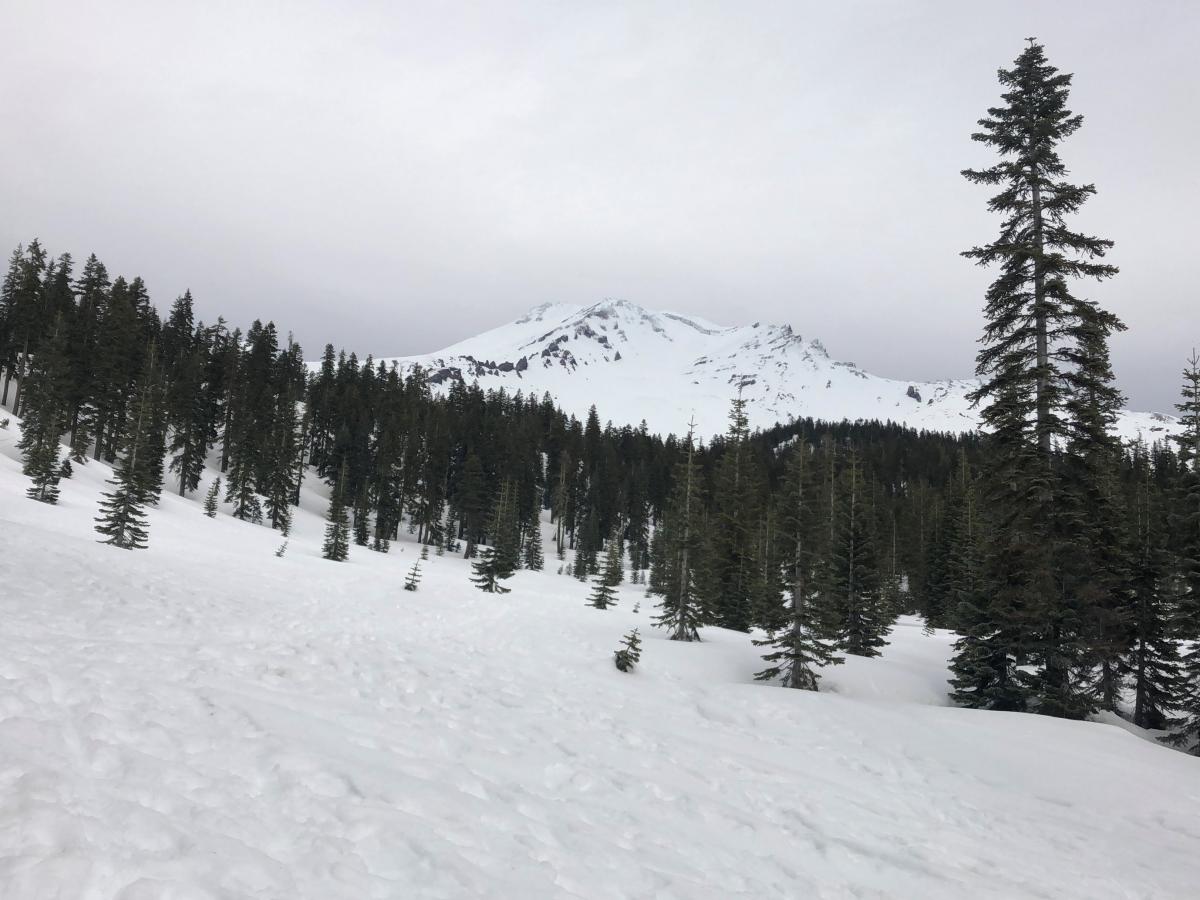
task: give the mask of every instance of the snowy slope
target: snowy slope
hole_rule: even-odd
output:
[[[960,432],[976,428],[977,417],[966,397],[976,384],[972,379],[925,382],[898,381],[871,375],[851,363],[833,360],[818,340],[805,340],[786,325],[719,326],[695,317],[649,311],[626,301],[604,301],[590,306],[544,305],[513,322],[431,354],[395,359],[405,370],[418,363],[444,388],[454,380],[476,381],[485,388],[552,396],[567,411],[582,419],[594,403],[603,419],[634,426],[644,419],[652,431],[682,433],[694,415],[698,434],[706,438],[724,431],[730,402],[741,387],[754,426],[765,427],[803,417],[836,421],[864,419],[899,422],[918,429]],[[1122,435],[1131,438],[1142,432],[1150,442],[1174,423],[1168,416],[1127,412],[1119,426]]]
[[[57,508],[28,502],[13,449],[16,424],[0,434],[0,896],[8,900],[138,900],[438,898],[1071,898],[1193,898],[1200,879],[1200,762],[1109,725],[955,709],[944,705],[949,634],[923,635],[916,622],[902,621],[882,660],[854,660],[827,673],[828,693],[806,694],[752,682],[760,660],[745,635],[707,629],[704,644],[675,645],[652,631],[641,589],[625,585],[618,608],[603,612],[584,607],[585,586],[553,572],[517,574],[507,596],[484,595],[471,587],[463,560],[432,557],[418,594],[400,590],[416,547],[403,541],[386,556],[356,548],[345,565],[319,559],[322,498],[307,488],[286,556],[274,558],[278,534],[228,517],[204,518],[197,499],[165,495],[151,515],[151,548],[139,553],[97,545],[91,522],[107,468],[94,462],[77,469]],[[615,671],[610,656],[622,633],[638,624],[646,635],[643,664],[630,676]]]

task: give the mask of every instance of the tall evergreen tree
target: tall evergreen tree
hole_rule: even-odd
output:
[[[864,498],[864,486],[857,455],[852,453],[847,465],[837,532],[829,561],[829,588],[837,603],[836,612],[841,647],[848,654],[871,657],[879,655],[879,648],[887,644],[885,638],[890,626],[882,601],[881,585],[874,545],[873,525],[867,513]]]
[[[34,482],[26,493],[31,499],[50,504],[56,503],[59,495],[60,465],[60,438],[67,426],[70,383],[69,361],[66,355],[66,329],[60,316],[51,336],[36,356],[30,368],[23,407],[22,435],[17,445],[23,456],[23,470]]]
[[[204,504],[204,509],[205,515],[211,518],[215,518],[217,514],[221,484],[221,479],[218,475],[213,481],[205,497]]]
[[[621,571],[622,561],[622,546],[619,534],[614,533],[609,542],[606,552],[604,566],[594,579],[592,592],[587,603],[597,609],[605,609],[616,604],[616,587],[620,582],[622,575]]]
[[[791,553],[788,566],[789,607],[764,640],[754,640],[755,645],[772,648],[763,658],[769,666],[754,676],[760,680],[780,681],[789,688],[817,691],[820,677],[816,669],[843,661],[837,654],[835,641],[828,639],[834,617],[822,604],[823,596],[817,587],[818,560],[815,553],[815,534],[820,526],[816,501],[817,485],[812,468],[809,445],[801,439],[790,453],[786,477],[782,487],[782,520],[785,542],[790,545]]]
[[[1161,729],[1170,724],[1172,711],[1180,704],[1183,682],[1179,668],[1179,655],[1172,619],[1169,558],[1165,540],[1166,512],[1152,485],[1149,463],[1144,452],[1136,452],[1135,457],[1135,515],[1131,622],[1133,634],[1129,655],[1128,669],[1132,682],[1134,704],[1133,723],[1145,728]]]
[[[536,512],[528,526],[523,551],[524,568],[535,571],[542,571],[545,565],[541,532],[541,522]]]
[[[519,541],[512,485],[506,481],[502,486],[494,506],[488,533],[492,544],[479,552],[477,561],[472,565],[473,583],[483,591],[493,593],[507,593],[510,589],[501,583],[513,575],[519,561]]]
[[[348,480],[347,474],[348,466],[344,460],[332,491],[327,517],[327,523],[322,551],[323,558],[333,561],[345,561],[349,556],[350,526],[345,496],[345,487]]]
[[[661,596],[660,611],[654,623],[668,631],[671,640],[699,641],[699,627],[706,623],[707,615],[696,584],[695,569],[703,542],[701,478],[696,460],[692,425],[689,430],[675,474],[675,487],[665,519],[655,533],[652,549],[652,568],[649,581],[649,592]]]
[[[1194,350],[1184,371],[1181,399],[1177,406],[1182,427],[1175,439],[1179,446],[1179,469],[1172,486],[1173,508],[1170,524],[1174,596],[1176,610],[1175,637],[1182,642],[1182,684],[1178,699],[1181,717],[1178,729],[1169,740],[1200,756],[1200,358]]]
[[[1067,567],[1077,558],[1077,540],[1071,528],[1078,511],[1055,457],[1056,447],[1102,423],[1104,397],[1093,396],[1095,410],[1067,409],[1067,401],[1090,391],[1107,391],[1105,339],[1120,321],[1071,295],[1070,281],[1081,277],[1104,279],[1116,274],[1116,268],[1100,262],[1112,242],[1071,230],[1067,221],[1096,190],[1092,185],[1071,185],[1056,148],[1079,128],[1083,119],[1066,108],[1071,79],[1047,63],[1043,47],[1033,39],[1011,69],[999,71],[1005,105],[989,109],[973,139],[997,149],[1002,160],[989,168],[963,171],[971,182],[1000,187],[988,206],[1005,217],[997,240],[964,253],[982,265],[999,264],[1000,274],[987,291],[983,345],[976,362],[981,385],[972,398],[984,404],[981,417],[990,442],[986,497],[992,540],[984,565],[988,608],[960,652],[973,655],[956,669],[956,693],[974,697],[980,705],[1022,709],[1032,697],[1039,712],[1075,716],[1087,712],[1091,701],[1072,681],[1087,639],[1082,586]],[[1029,678],[1016,669],[1016,660],[1032,659],[1037,669]]]
[[[148,532],[145,508],[154,498],[155,483],[153,454],[161,451],[161,443],[154,433],[161,415],[162,403],[160,384],[155,370],[156,350],[152,343],[147,352],[147,360],[133,392],[130,414],[121,433],[111,435],[112,446],[120,448],[120,455],[109,483],[114,488],[104,494],[95,528],[103,537],[102,542],[125,549],[143,549],[147,546]]]
[[[746,401],[740,390],[732,402],[723,453],[715,481],[713,503],[714,520],[709,545],[710,561],[719,582],[714,612],[717,624],[736,630],[748,631],[754,617],[753,586],[758,565],[756,531],[760,512],[759,481],[750,453]]]

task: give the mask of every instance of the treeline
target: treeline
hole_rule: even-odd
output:
[[[552,522],[551,561],[563,574],[596,582],[594,606],[607,607],[614,584],[628,577],[661,598],[660,622],[679,639],[695,639],[704,624],[764,632],[765,678],[815,689],[821,668],[845,653],[876,655],[896,614],[919,611],[932,627],[955,628],[970,642],[980,635],[982,564],[994,526],[981,493],[993,450],[980,436],[919,433],[892,424],[799,422],[751,434],[741,399],[733,401],[729,430],[708,444],[602,423],[594,408],[583,423],[559,410],[549,398],[510,396],[457,382],[437,398],[419,368],[408,373],[326,347],[318,366],[307,367],[300,347],[267,322],[241,330],[197,321],[187,292],[160,318],[140,279],[112,278],[94,256],[76,276],[69,254],[52,259],[35,240],[12,254],[0,298],[1,401],[23,418],[21,444],[33,499],[54,503],[59,481],[89,459],[104,459],[116,468],[97,523],[104,540],[124,548],[146,546],[146,509],[165,488],[186,496],[197,490],[206,465],[220,473],[204,503],[211,515],[222,498],[233,516],[287,533],[306,473],[331,485],[329,559],[344,559],[355,545],[385,553],[404,528],[426,547],[475,559],[477,585],[496,591],[516,568],[543,568],[541,517]],[[1158,445],[1116,454],[1112,485],[1122,502],[1111,526],[1120,534],[1128,591],[1098,590],[1105,653],[1080,663],[1094,670],[1097,703],[1116,708],[1124,684],[1133,685],[1138,724],[1163,725],[1184,684],[1178,658],[1169,656],[1184,627],[1174,611],[1186,591],[1186,528],[1195,455]],[[1189,383],[1194,408],[1200,384],[1193,364]]]
[[[123,468],[133,450],[149,500],[165,487],[185,497],[197,489],[207,463],[222,474],[221,496],[236,517],[286,531],[306,470],[336,487],[355,544],[385,551],[404,526],[423,544],[476,556],[476,548],[495,543],[497,501],[501,496],[522,547],[541,536],[533,526],[544,510],[554,523],[554,551],[561,560],[573,549],[571,573],[583,580],[596,573],[612,534],[620,536],[635,574],[650,568],[651,534],[664,513],[685,442],[638,427],[603,425],[594,408],[583,423],[557,409],[550,397],[511,396],[458,382],[436,398],[419,368],[408,373],[326,347],[318,366],[307,367],[299,344],[257,321],[244,332],[219,319],[211,325],[196,321],[191,293],[183,293],[160,318],[140,278],[112,277],[94,255],[77,274],[69,253],[52,259],[36,240],[12,253],[0,295],[0,402],[24,419],[22,445],[39,500],[52,500],[58,479],[91,457]],[[728,539],[730,556],[746,560],[777,542],[772,494],[784,476],[788,447],[819,447],[829,478],[852,450],[869,483],[864,495],[887,538],[889,569],[923,582],[927,549],[939,534],[941,498],[958,456],[977,454],[977,438],[918,434],[894,425],[799,423],[750,436],[743,421],[730,435],[693,449],[707,505],[736,504]],[[738,599],[728,601],[723,624],[746,628],[751,606],[739,576],[731,576]],[[720,487],[730,464],[737,489]]]
[[[941,532],[943,497],[958,460],[978,455],[978,438],[920,434],[893,425],[800,423],[750,435],[740,403],[735,403],[735,427],[705,448],[629,426],[602,425],[596,409],[582,422],[558,410],[549,397],[514,397],[458,382],[436,398],[419,368],[407,373],[326,347],[318,366],[307,367],[300,347],[270,324],[254,323],[245,333],[220,319],[211,325],[196,321],[191,293],[184,293],[161,318],[140,279],[113,278],[93,255],[77,275],[70,254],[51,258],[36,240],[12,253],[0,298],[0,400],[24,419],[22,442],[35,499],[53,502],[58,480],[89,459],[105,459],[134,489],[133,506],[151,504],[164,487],[185,496],[198,489],[206,463],[221,473],[221,496],[236,517],[286,531],[306,471],[328,482],[347,519],[348,542],[384,552],[404,527],[421,543],[474,558],[479,548],[504,543],[498,532],[515,534],[517,565],[541,557],[539,519],[544,511],[554,524],[553,550],[566,571],[583,581],[599,572],[614,534],[628,554],[631,577],[643,581],[652,563],[652,535],[665,516],[681,459],[693,459],[714,566],[714,622],[741,630],[763,620],[763,574],[780,565],[787,525],[777,494],[799,449],[815,454],[830,533],[845,470],[880,542],[880,566],[914,598],[926,590],[927,559]],[[141,546],[118,526],[114,544]]]

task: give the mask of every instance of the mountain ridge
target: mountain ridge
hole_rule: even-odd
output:
[[[917,429],[961,433],[977,428],[979,419],[967,396],[979,384],[976,379],[902,380],[873,375],[850,362],[833,359],[820,339],[805,339],[786,324],[719,325],[697,316],[648,309],[624,299],[605,299],[589,305],[547,303],[536,306],[517,319],[431,353],[382,359],[406,372],[419,365],[427,371],[435,391],[445,391],[454,380],[513,393],[549,394],[565,411],[582,419],[594,404],[603,419],[619,425],[645,422],[652,432],[683,434],[691,421],[703,440],[724,430],[731,399],[742,393],[752,427],[764,428],[806,417],[831,421],[885,420]],[[1124,410],[1116,428],[1122,438],[1154,440],[1174,429],[1173,416]]]

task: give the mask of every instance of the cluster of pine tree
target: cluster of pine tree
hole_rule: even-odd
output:
[[[899,537],[899,520],[911,518],[910,503],[922,494],[906,490],[904,464],[890,466],[884,425],[818,430],[814,423],[774,444],[757,439],[747,428],[744,400],[733,401],[729,431],[715,446],[709,477],[690,433],[676,468],[673,493],[652,541],[648,591],[661,597],[659,623],[675,640],[695,641],[703,624],[740,630],[761,629],[768,667],[758,676],[797,688],[816,689],[819,668],[839,661],[839,653],[877,656],[895,617],[912,604]],[[880,437],[871,456],[876,468],[870,471],[857,441],[871,447],[870,433]],[[931,446],[955,441],[929,436]]]

